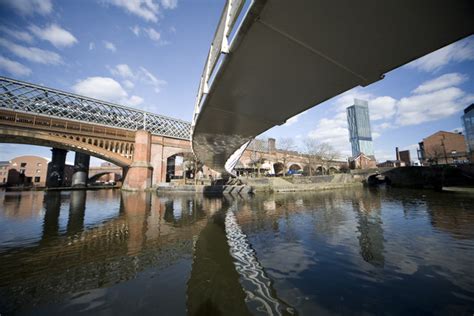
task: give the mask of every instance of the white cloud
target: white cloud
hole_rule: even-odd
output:
[[[111,78],[105,77],[90,77],[86,79],[79,82],[75,85],[72,88],[74,92],[79,94],[98,99],[113,102],[117,102],[127,97],[127,92],[123,89],[119,83]]]
[[[174,9],[176,8],[178,4],[178,0],[161,0],[161,5],[162,3],[163,8],[168,9]]]
[[[131,79],[135,78],[135,76],[130,67],[126,64],[119,64],[114,67],[115,68],[110,69],[111,73],[114,75],[119,76],[123,78],[131,78]]]
[[[31,69],[19,63],[6,58],[0,56],[0,69],[2,69],[13,75],[18,76],[27,76],[31,74]]]
[[[394,98],[387,96],[377,97],[373,99],[369,100],[369,107],[370,119],[376,121],[374,120],[388,119],[392,117],[396,112],[396,101]]]
[[[124,86],[128,89],[133,89],[135,85],[132,81],[128,80],[125,80],[122,82]]]
[[[15,44],[7,40],[0,38],[0,45],[9,50],[17,56],[36,63],[57,65],[63,63],[61,56],[54,52],[33,47],[27,47],[20,45]]]
[[[153,86],[156,93],[159,93],[162,85],[165,85],[167,82],[165,80],[159,79],[149,72],[146,68],[142,67],[140,67],[140,70],[143,76],[143,80],[147,83]]]
[[[134,27],[130,27],[130,30],[137,36],[141,35],[140,34],[140,27],[136,25]]]
[[[460,62],[468,60],[474,60],[474,36],[472,36],[442,48],[436,51],[418,59],[408,64],[407,63],[407,67],[416,69],[428,72],[435,72],[439,70],[446,65],[452,62]]]
[[[155,29],[151,27],[147,28],[141,28],[138,26],[135,26],[130,28],[130,30],[138,37],[142,33],[146,34],[152,41],[159,42],[161,38],[161,33]],[[168,42],[161,42],[161,44],[165,44]]]
[[[285,124],[282,125],[284,126],[290,126],[294,124],[298,121],[300,114],[298,114],[286,120]]]
[[[27,32],[15,30],[9,28],[5,26],[0,26],[0,31],[18,40],[30,43],[33,41],[33,37]]]
[[[307,111],[303,111],[305,112],[302,112],[288,119],[283,126],[288,127],[286,126],[290,126],[296,123],[302,115],[306,114]]]
[[[423,83],[416,88],[411,95],[398,100],[389,96],[375,96],[358,88],[353,89],[335,98],[332,102],[332,111],[336,111],[334,116],[324,118],[318,121],[315,129],[307,135],[321,142],[328,142],[344,154],[351,155],[348,129],[347,125],[346,108],[354,103],[354,98],[363,99],[369,101],[369,111],[372,124],[372,139],[380,138],[385,131],[402,126],[415,125],[444,118],[460,112],[468,104],[474,102],[474,94],[467,94],[456,86],[468,79],[465,75],[456,73],[444,75]],[[384,157],[384,153],[376,152],[376,156],[380,159]]]
[[[370,94],[366,92],[362,92],[360,87],[357,87],[345,92],[338,96],[333,101],[337,111],[346,111],[346,108],[354,104],[354,99],[367,100],[368,100],[374,97]]]
[[[144,29],[144,30],[150,39],[154,41],[159,41],[161,36],[161,34],[157,31],[154,29],[150,27],[151,28]]]
[[[66,30],[55,24],[52,24],[44,28],[41,28],[32,24],[28,29],[39,38],[49,42],[53,45],[58,48],[69,47],[77,43],[79,41],[71,33]]]
[[[468,94],[464,96],[460,102],[467,105],[470,104],[474,103],[474,94]]]
[[[449,73],[441,76],[432,80],[425,82],[417,87],[413,92],[413,93],[417,94],[430,92],[452,86],[458,85],[468,80],[468,76],[463,74],[457,73]]]
[[[340,112],[332,118],[323,118],[318,121],[316,128],[308,133],[308,136],[320,142],[325,142],[330,144],[344,156],[349,156],[351,155],[347,122],[346,113],[344,112]]]
[[[89,45],[89,50],[94,50],[95,48],[95,43],[94,42],[90,42]]]
[[[158,21],[159,11],[159,5],[156,1],[152,0],[108,0],[108,2],[124,9],[130,13],[138,16],[142,18],[147,21],[156,22]]]
[[[393,127],[394,126],[390,123],[388,122],[384,122],[379,124],[373,125],[373,130],[378,132],[382,132],[382,131]]]
[[[451,115],[461,110],[466,105],[458,101],[466,94],[463,91],[456,87],[447,88],[425,94],[418,95],[402,98],[398,103],[398,116],[396,122],[400,125],[417,125],[426,122],[437,120]]]
[[[107,41],[103,41],[103,43],[106,49],[113,51],[111,52],[116,52],[116,50],[117,50],[115,45],[111,42]]]
[[[160,93],[161,87],[167,83],[165,80],[159,79],[145,68],[140,66],[139,69],[135,71],[131,69],[131,67],[126,64],[119,64],[112,68],[108,67],[112,75],[125,79],[124,84],[127,88],[131,89],[135,86],[135,82],[140,82],[144,84],[151,85],[156,93]]]
[[[358,99],[368,101],[369,105],[369,111],[371,120],[376,120],[387,119],[391,117],[395,114],[396,110],[396,100],[389,96],[380,96],[378,97],[366,92],[361,91],[361,87],[357,87],[346,92],[335,98],[334,103],[337,111],[346,111],[346,108],[354,104],[354,99]]]
[[[129,97],[127,92],[123,88],[120,83],[111,78],[105,77],[90,77],[78,82],[71,88],[75,93],[89,97],[95,98],[101,100],[135,106],[139,105],[143,102],[143,98],[134,95],[134,96]]]
[[[19,14],[26,15],[30,15],[37,14],[46,15],[52,12],[52,0],[2,0],[1,3],[9,6],[16,10]]]
[[[137,106],[143,103],[144,99],[138,96],[134,95],[129,98],[129,100],[125,103],[128,105],[133,106]]]
[[[474,95],[467,94],[456,86],[464,82],[469,78],[466,75],[457,73],[450,73],[425,82],[418,86],[413,92],[418,94],[400,99],[397,103],[398,109],[396,123],[399,125],[415,125],[444,118],[454,114],[463,109],[470,100],[474,100]]]

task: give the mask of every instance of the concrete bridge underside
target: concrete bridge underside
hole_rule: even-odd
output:
[[[203,163],[216,170],[230,172],[237,162],[242,151],[236,153],[247,142],[268,129],[284,123],[289,118],[356,86],[366,86],[383,78],[386,73],[413,60],[474,33],[474,2],[470,0],[451,1],[447,0],[398,0],[380,1],[372,0],[340,2],[313,0],[276,1],[254,0],[229,46],[228,42],[233,31],[232,27],[238,18],[236,12],[242,5],[243,0],[228,0],[217,29],[201,79],[194,116],[192,138],[194,152]]]

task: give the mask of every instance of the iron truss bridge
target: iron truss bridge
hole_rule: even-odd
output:
[[[75,121],[91,123],[104,126],[120,128],[130,130],[138,130],[145,129],[153,134],[168,137],[189,140],[190,136],[191,124],[188,122],[143,111],[136,109],[81,96],[4,77],[0,77],[0,108],[14,111],[64,119]]]

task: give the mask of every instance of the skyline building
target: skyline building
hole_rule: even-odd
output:
[[[349,139],[351,143],[352,151],[352,156],[355,157],[362,153],[368,156],[374,156],[373,139],[372,140],[370,121],[368,103],[368,101],[358,99],[354,99],[354,105],[347,107],[347,117],[349,132]]]
[[[465,134],[465,139],[471,162],[474,160],[474,103],[464,109],[464,115],[462,116],[462,120],[464,128]]]

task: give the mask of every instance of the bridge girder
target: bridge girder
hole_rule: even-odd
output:
[[[105,146],[107,143],[100,139],[91,137],[84,137],[66,133],[37,131],[4,126],[0,126],[0,143],[13,143],[33,145],[59,148],[71,151],[84,153],[112,163],[121,167],[127,167],[131,165],[132,159],[124,156],[125,153],[115,152],[108,150],[104,147],[97,146],[93,144],[102,144]],[[120,148],[126,142],[114,142],[113,145]],[[128,145],[133,149],[133,143],[129,141]],[[125,154],[131,157],[134,152]],[[80,141],[76,140],[76,136],[80,138]]]
[[[4,77],[0,77],[0,109],[13,111],[17,113],[27,113],[48,118],[54,118],[73,122],[86,123],[98,126],[134,131],[144,129],[154,135],[159,135],[173,138],[189,140],[191,126],[189,122],[107,102],[33,84]]]

